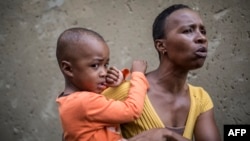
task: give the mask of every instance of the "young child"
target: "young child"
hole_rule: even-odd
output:
[[[56,54],[60,69],[64,76],[65,80],[65,86],[64,91],[60,94],[56,100],[59,107],[59,112],[64,134],[64,139],[67,141],[118,141],[123,139],[119,131],[119,124],[132,121],[139,118],[143,108],[145,95],[148,88],[148,83],[144,75],[147,65],[145,61],[134,61],[131,68],[131,76],[129,93],[127,98],[123,101],[117,101],[107,98],[100,94],[103,91],[109,86],[116,86],[121,83],[123,78],[121,72],[115,68],[108,70],[109,58],[109,49],[103,38],[97,33],[91,30],[83,28],[71,28],[64,31],[58,38]]]

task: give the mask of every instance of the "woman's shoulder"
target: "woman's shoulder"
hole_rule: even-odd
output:
[[[188,85],[189,89],[189,91],[195,92],[198,93],[207,93],[207,92],[203,87],[194,85],[189,83]]]
[[[212,108],[213,107],[213,103],[211,98],[210,96],[204,88],[199,86],[196,86],[189,84],[188,83],[190,96],[191,97],[191,101],[193,101],[193,103],[199,104],[200,107],[203,112],[208,110]]]
[[[205,99],[209,98],[210,100],[210,97],[208,93],[203,87],[199,86],[191,85],[193,84],[188,84],[189,88],[189,91],[190,95],[194,96],[195,97],[200,99],[204,99],[205,97]]]

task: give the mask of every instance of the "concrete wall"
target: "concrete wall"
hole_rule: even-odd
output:
[[[57,141],[61,139],[61,131],[62,131],[55,101],[57,96],[61,91],[64,85],[63,78],[58,68],[55,55],[56,40],[60,33],[67,28],[78,26],[85,27],[93,29],[103,35],[111,49],[111,65],[115,65],[119,68],[126,67],[130,67],[131,61],[138,58],[147,60],[149,64],[148,72],[158,66],[158,57],[153,45],[151,34],[151,27],[155,16],[166,7],[174,3],[182,3],[187,4],[200,12],[207,27],[209,42],[209,55],[203,68],[190,73],[189,81],[195,84],[203,86],[210,94],[214,101],[215,107],[216,120],[220,129],[221,135],[223,135],[223,124],[250,124],[250,90],[249,83],[250,75],[249,71],[250,43],[250,0],[194,0],[190,1],[184,0],[105,0],[17,0],[13,1],[1,0],[0,5],[0,91],[1,96],[0,101],[0,141]]]

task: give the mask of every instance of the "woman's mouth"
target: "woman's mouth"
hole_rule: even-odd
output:
[[[195,55],[201,58],[206,58],[207,56],[207,49],[204,47],[202,47],[200,48],[195,51]]]

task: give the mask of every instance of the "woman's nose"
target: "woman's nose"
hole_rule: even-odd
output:
[[[206,35],[205,35],[199,31],[197,31],[196,34],[196,40],[195,38],[196,43],[203,44],[207,42],[207,38]]]

